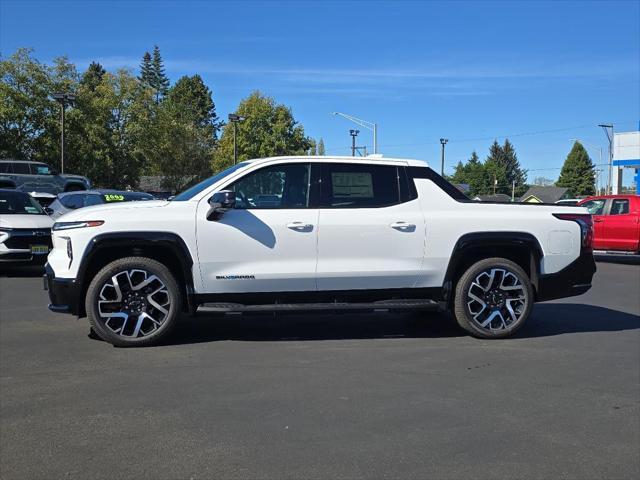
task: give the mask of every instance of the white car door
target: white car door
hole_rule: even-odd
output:
[[[288,162],[269,166],[250,172],[230,185],[225,186],[220,190],[233,190],[236,194],[236,208],[229,210],[216,220],[206,220],[210,208],[205,197],[199,202],[197,213],[197,244],[200,267],[205,293],[231,293],[297,291],[316,291],[315,271],[317,258],[318,208],[310,208],[312,175],[310,163]]]
[[[415,286],[423,275],[422,264],[425,253],[425,219],[415,195],[411,195],[404,167],[393,165],[376,165],[359,162],[355,163],[325,163],[322,167],[322,174],[319,227],[317,279],[318,289],[322,291],[333,290],[408,288]]]

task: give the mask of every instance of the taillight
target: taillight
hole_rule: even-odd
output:
[[[592,216],[589,214],[575,214],[559,213],[552,216],[562,220],[573,221],[579,224],[581,231],[582,249],[591,250],[593,245],[593,236],[594,238]]]

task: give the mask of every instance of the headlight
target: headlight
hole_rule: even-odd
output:
[[[10,232],[13,230],[10,228],[6,228],[2,227],[4,228],[0,228],[0,243],[2,243],[7,240],[10,236]]]
[[[55,222],[51,230],[56,231],[74,229],[80,228],[93,227],[101,226],[105,222],[100,220],[95,220],[91,221],[86,221],[64,222]]]

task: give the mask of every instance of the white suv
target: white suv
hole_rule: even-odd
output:
[[[571,206],[474,203],[420,161],[343,157],[276,157],[240,163],[183,192],[170,201],[152,201],[90,207],[66,214],[53,228],[53,249],[48,259],[46,282],[53,311],[87,315],[97,335],[119,347],[157,343],[176,325],[180,312],[250,312],[270,310],[401,309],[450,309],[461,326],[476,337],[493,338],[510,336],[525,322],[535,301],[581,294],[589,289],[595,269],[591,248],[592,226],[588,211]]]

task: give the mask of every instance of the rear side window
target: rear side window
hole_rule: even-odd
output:
[[[49,166],[45,164],[40,164],[34,163],[32,164],[31,165],[31,173],[35,175],[50,175],[51,171]]]
[[[0,162],[0,173],[12,173],[11,162]]]
[[[389,206],[401,203],[400,190],[400,180],[398,168],[394,166],[350,163],[341,164],[333,163],[322,164],[321,200],[320,206],[326,208],[372,208]]]
[[[587,208],[590,214],[595,215],[602,215],[604,209],[605,203],[606,203],[604,199],[600,199],[596,200],[591,200],[584,203],[580,206]]]
[[[17,163],[17,162],[13,164],[13,173],[16,174],[31,174],[30,170],[29,165],[28,163]]]
[[[611,204],[610,215],[620,215],[629,213],[629,199],[614,199]]]
[[[63,206],[69,209],[76,209],[81,208],[86,205],[84,205],[84,200],[85,194],[73,194],[71,195],[67,195],[59,199]]]

